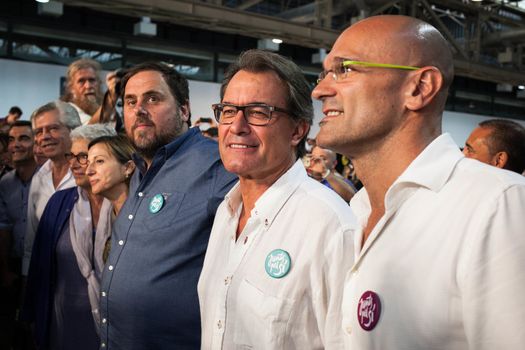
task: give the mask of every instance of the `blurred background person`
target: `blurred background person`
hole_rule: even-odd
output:
[[[34,139],[30,121],[14,121],[9,131],[9,142],[8,149],[11,154],[14,169],[6,174],[0,181],[0,323],[0,349],[16,348],[28,338],[14,330],[18,328],[15,319],[20,306],[21,288],[21,267],[24,237],[26,231],[27,201],[31,180],[38,167],[33,157],[33,149]]]
[[[102,83],[100,76],[102,68],[99,62],[91,59],[84,58],[75,61],[68,66],[66,77],[66,83],[65,92],[61,99],[74,107],[77,111],[83,125],[87,124],[95,113],[101,106],[103,94],[102,91]]]
[[[19,120],[23,113],[21,109],[17,106],[14,106],[9,109],[8,115],[5,117],[0,119],[0,133],[8,133],[10,126],[14,124],[17,120]]]
[[[9,138],[7,134],[3,133],[0,133],[0,178],[1,178],[10,171],[12,170],[11,161],[11,155],[8,149]]]
[[[99,283],[104,264],[102,257],[107,240],[111,233],[112,213],[111,202],[93,193],[86,172],[88,164],[88,145],[91,140],[104,135],[114,135],[116,131],[110,126],[99,124],[78,127],[71,132],[71,149],[65,154],[77,186],[72,188],[56,192],[50,199],[41,218],[34,244],[28,278],[25,302],[23,313],[24,319],[34,323],[35,341],[38,349],[98,349],[99,341],[97,330],[100,320],[98,308]]]
[[[463,152],[466,157],[476,159],[484,163],[500,168],[516,172],[522,174],[525,170],[525,128],[521,125],[513,121],[501,119],[492,119],[483,121],[472,131],[465,144]]]
[[[331,150],[322,148],[318,146],[314,146],[311,152],[307,169],[308,175],[334,191],[348,203],[356,192],[356,190],[352,183],[336,171],[337,159],[337,154]]]

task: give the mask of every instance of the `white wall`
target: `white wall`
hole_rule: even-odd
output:
[[[66,67],[56,65],[0,59],[0,117],[5,116],[11,106],[18,105],[24,112],[22,119],[29,119],[32,111],[42,105],[59,97],[60,87],[60,78],[65,75]],[[219,102],[220,84],[208,82],[189,81],[191,109],[193,122],[201,117],[213,118],[211,104]],[[445,111],[443,118],[443,131],[450,133],[458,145],[462,146],[473,128],[480,122],[491,117]],[[309,136],[314,137],[319,131],[318,123],[322,117],[320,101],[314,101],[315,119]],[[525,121],[518,122],[525,126]]]

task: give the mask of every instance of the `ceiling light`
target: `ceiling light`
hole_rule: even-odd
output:
[[[272,42],[276,44],[280,44],[284,42],[283,41],[282,39],[274,38],[273,37]]]
[[[36,2],[43,3],[47,3],[50,1],[48,0],[36,0]]]
[[[520,90],[525,90],[525,85],[519,85],[516,87]]]
[[[134,35],[152,36],[156,36],[157,34],[157,26],[155,23],[151,23],[151,19],[148,17],[141,17],[141,21],[134,24]]]
[[[277,43],[271,39],[259,39],[257,44],[257,48],[259,49],[271,51],[279,51],[279,43]]]

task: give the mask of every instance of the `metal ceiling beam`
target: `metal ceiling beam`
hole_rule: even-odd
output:
[[[314,48],[330,47],[340,33],[330,29],[303,25],[298,23],[294,23],[278,18],[251,13],[205,3],[176,0],[151,0],[146,3],[142,0],[114,0],[110,2],[93,0],[61,0],[65,5],[89,7],[93,5],[99,10],[123,15],[123,8],[127,8],[127,15],[131,13],[138,17],[147,15],[153,19],[210,30],[233,33],[240,33],[257,38],[278,37],[298,45]]]
[[[258,38],[269,37],[279,37],[296,45],[300,45],[305,47],[330,49],[340,32],[329,29],[307,26],[272,17],[254,14],[204,3],[198,3],[179,0],[150,0],[147,5],[141,0],[116,0],[109,2],[102,0],[60,0],[65,4],[72,6],[91,7],[101,11],[124,15],[140,17],[146,15],[156,20],[222,32],[237,33]],[[455,65],[456,75],[499,83],[522,84],[525,80],[525,72],[512,71],[493,66],[471,62],[466,59],[455,59]],[[392,1],[387,4],[395,5],[396,1]],[[433,4],[437,1],[429,1]],[[438,2],[446,2],[442,0]]]
[[[499,45],[509,43],[521,42],[525,41],[525,28],[523,29],[517,29],[513,30],[496,32],[492,34],[485,36],[482,43],[487,46],[494,45]]]
[[[248,0],[246,1],[245,1],[236,7],[237,10],[245,10],[259,3],[264,0]]]

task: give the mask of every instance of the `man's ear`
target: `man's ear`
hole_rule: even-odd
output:
[[[443,85],[443,74],[435,67],[431,66],[421,67],[418,71],[410,72],[411,76],[408,81],[406,96],[406,106],[409,110],[416,111],[425,107],[432,102],[440,91]]]
[[[508,156],[507,152],[503,151],[499,152],[498,152],[492,157],[491,162],[492,165],[503,169],[508,161]]]
[[[186,103],[180,106],[181,115],[183,120],[186,122],[189,120],[191,112],[190,108],[190,104],[189,101],[186,101]]]
[[[305,121],[301,120],[296,123],[292,137],[291,142],[292,146],[297,146],[300,142],[308,133],[310,129],[310,125]]]

